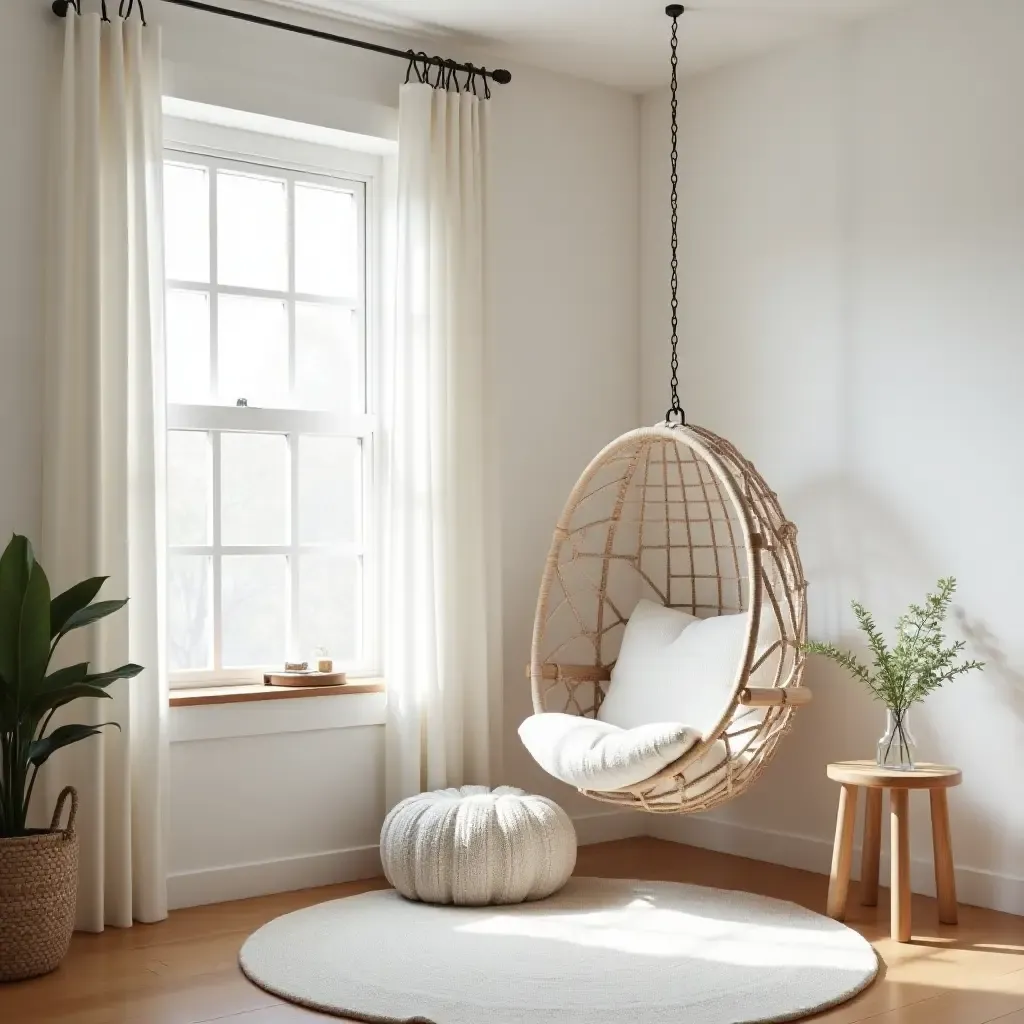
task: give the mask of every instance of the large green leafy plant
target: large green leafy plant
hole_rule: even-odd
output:
[[[0,558],[0,839],[26,835],[26,817],[38,770],[56,750],[97,734],[104,725],[64,724],[48,732],[55,711],[81,697],[110,698],[107,688],[116,680],[135,677],[143,668],[130,663],[108,672],[91,673],[89,663],[80,663],[49,672],[50,663],[61,639],[73,630],[85,627],[123,608],[128,599],[94,601],[107,577],[89,578],[51,599],[49,583],[26,537],[15,535]]]

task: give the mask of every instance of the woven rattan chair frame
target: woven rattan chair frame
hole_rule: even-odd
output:
[[[545,567],[535,616],[530,671],[535,712],[560,711],[595,718],[603,699],[625,624],[638,599],[645,596],[699,616],[747,613],[746,640],[729,698],[714,726],[682,757],[642,783],[617,791],[580,790],[593,799],[664,814],[705,810],[741,794],[761,774],[790,725],[794,710],[811,696],[801,687],[806,637],[806,587],[793,524],[785,518],[777,498],[756,469],[731,443],[702,428],[664,424],[632,431],[612,442],[591,462],[573,490],[556,527]],[[765,616],[775,618],[774,640],[766,649],[757,645]],[[768,675],[772,686],[747,686],[755,669],[762,685]],[[722,749],[725,761],[701,760]]]

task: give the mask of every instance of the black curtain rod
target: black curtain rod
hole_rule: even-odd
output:
[[[410,51],[406,51],[301,26],[215,6],[194,0],[162,0],[166,3],[231,18],[245,22],[264,26],[401,58],[408,61],[415,55]],[[462,64],[421,53],[414,56],[417,64],[442,67],[448,70],[480,75],[499,84],[508,84],[511,80],[511,73],[504,69],[489,70],[469,64]],[[53,0],[52,11],[60,17],[66,17],[72,0]]]

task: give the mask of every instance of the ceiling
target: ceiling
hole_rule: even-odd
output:
[[[417,33],[448,43],[445,55],[492,65],[502,60],[520,61],[640,92],[667,84],[668,21],[662,0],[269,0],[277,5],[326,13],[348,21]],[[681,67],[687,73],[698,72],[787,43],[792,40],[867,15],[906,0],[695,0],[680,21]]]

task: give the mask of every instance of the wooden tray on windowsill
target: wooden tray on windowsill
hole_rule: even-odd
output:
[[[269,686],[294,687],[328,687],[345,685],[347,681],[346,672],[330,672],[324,673],[311,671],[301,672],[282,672],[264,674],[264,685]]]

